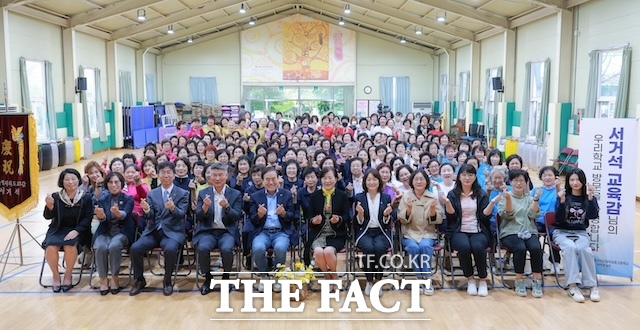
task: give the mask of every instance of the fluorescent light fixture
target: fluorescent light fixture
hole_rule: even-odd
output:
[[[338,23],[338,24],[342,26],[343,24],[344,26],[345,22],[343,18],[341,16]]]
[[[416,26],[415,33],[417,35],[421,35],[423,33],[422,28],[417,28]]]
[[[345,4],[343,11],[345,14],[349,14],[351,13],[350,6],[349,4]]]
[[[193,41],[193,37],[191,36],[189,36],[187,40],[188,43],[192,43]]]
[[[146,13],[145,9],[139,9],[137,12],[137,19],[141,21],[144,21],[146,18]]]
[[[439,11],[436,16],[438,22],[445,22],[446,20],[446,12],[442,11]]]
[[[406,41],[405,37],[401,37],[400,42],[401,43],[406,43]]]
[[[245,6],[243,2],[240,7],[239,13],[243,14],[246,13]]]
[[[255,25],[256,21],[257,20],[253,17],[251,17],[249,21],[250,26],[251,25]]]
[[[168,25],[167,32],[169,34],[173,34],[174,32],[173,25]]]

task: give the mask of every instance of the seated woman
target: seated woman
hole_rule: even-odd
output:
[[[137,222],[140,217],[144,214],[140,205],[141,200],[146,198],[150,190],[148,185],[141,179],[137,166],[133,164],[130,164],[125,167],[124,176],[124,187],[122,190],[123,193],[132,197],[134,202],[133,209],[131,214],[134,220],[134,223],[137,223],[138,232],[141,234],[146,226],[146,222],[144,221]],[[109,186],[106,187],[108,190]]]
[[[74,169],[67,168],[60,175],[58,181],[58,187],[62,188],[59,192],[46,196],[43,217],[51,221],[42,245],[45,250],[46,261],[52,271],[53,279],[52,292],[68,292],[72,286],[72,276],[73,266],[66,267],[62,283],[58,266],[59,250],[63,248],[66,265],[73,265],[76,260],[78,251],[78,242],[81,236],[88,236],[90,232],[90,226],[93,213],[93,206],[90,194],[79,188],[81,177],[79,172]]]
[[[310,212],[303,212],[306,214],[308,227],[308,238],[305,259],[309,263],[311,250],[316,263],[320,269],[324,272],[327,279],[337,279],[337,258],[336,253],[344,248],[347,235],[347,226],[349,225],[350,207],[346,192],[336,189],[337,173],[335,167],[326,167],[321,170],[320,176],[322,187],[311,195]]]
[[[541,298],[543,294],[542,287],[542,260],[543,252],[541,248],[535,221],[539,214],[539,200],[542,190],[538,189],[533,197],[525,191],[529,183],[529,177],[526,171],[520,170],[511,170],[508,175],[513,190],[509,191],[505,188],[502,194],[491,200],[488,208],[492,208],[494,203],[499,201],[498,212],[501,218],[499,239],[501,243],[513,253],[513,261],[516,274],[515,289],[516,295],[526,297],[527,293],[524,280],[524,271],[527,252],[530,256],[533,275],[532,293],[533,297]]]
[[[579,286],[590,288],[590,300],[595,302],[600,301],[600,297],[597,286],[595,259],[590,244],[590,240],[587,231],[590,219],[598,218],[599,208],[598,203],[594,196],[595,189],[593,185],[587,185],[585,173],[580,168],[575,168],[568,173],[565,188],[559,192],[556,207],[556,223],[552,235],[554,242],[560,247],[562,256],[566,281],[569,287],[568,294],[575,302],[585,302]]]
[[[382,193],[383,182],[378,171],[374,169],[370,169],[364,175],[364,192],[360,193],[355,196],[356,209],[355,218],[355,245],[362,250],[364,263],[364,268],[367,281],[364,293],[368,296],[370,294],[374,281],[378,281],[382,279],[383,271],[383,256],[385,256],[392,243],[391,222],[391,214],[393,210],[391,206],[391,199],[389,195]],[[382,295],[382,289],[378,292]]]
[[[433,256],[434,244],[437,238],[436,224],[437,225],[443,222],[443,211],[438,199],[437,195],[428,190],[430,183],[429,176],[423,168],[412,173],[409,180],[412,190],[404,194],[400,202],[398,209],[398,219],[402,226],[402,244],[410,257],[413,269],[418,279],[428,279],[431,275],[431,257]],[[422,293],[429,296],[435,294],[432,287],[422,286]]]
[[[441,199],[445,206],[447,225],[447,234],[452,248],[457,251],[463,273],[468,279],[467,293],[471,295],[488,296],[487,279],[486,250],[491,240],[491,235],[489,217],[484,211],[489,203],[488,197],[478,183],[475,166],[464,164],[459,167],[455,188],[445,197],[441,195]],[[475,262],[477,272],[480,279],[478,286],[474,278],[472,255]]]
[[[118,279],[118,275],[121,263],[121,251],[124,246],[132,244],[134,240],[135,228],[133,219],[134,197],[128,195],[123,192],[126,183],[123,175],[117,172],[110,172],[105,179],[108,194],[103,194],[95,207],[95,217],[101,222],[94,236],[93,246],[95,250],[95,264],[101,281],[100,294],[105,295],[109,293],[115,294],[119,293],[120,289]],[[112,277],[110,284],[107,277],[108,265],[110,265]],[[136,168],[132,163],[128,169]]]

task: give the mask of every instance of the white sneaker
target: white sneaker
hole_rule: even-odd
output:
[[[264,285],[261,281],[258,285],[258,290],[260,293],[264,293]]]
[[[280,293],[282,290],[282,286],[281,284],[276,282],[276,283],[273,284],[273,292]]]
[[[479,287],[478,285],[477,295],[481,297],[485,297],[488,296],[488,291],[487,282],[483,280],[482,280],[480,281],[479,282]]]
[[[594,302],[598,302],[600,301],[600,297],[599,292],[597,287],[592,287],[590,293],[590,300]]]
[[[364,292],[364,293],[366,296],[370,296],[370,295],[373,285],[371,282],[367,282]]]
[[[469,280],[467,289],[467,293],[472,296],[476,296],[478,293],[476,282],[475,280]]]
[[[516,279],[515,282],[515,294],[522,297],[526,297],[527,296],[527,292],[524,279]]]
[[[434,290],[432,286],[428,286],[424,285],[422,287],[422,293],[425,295],[430,296],[434,295]]]
[[[568,291],[568,295],[576,302],[581,303],[585,301],[585,299],[581,292],[581,290],[576,286],[571,286]]]

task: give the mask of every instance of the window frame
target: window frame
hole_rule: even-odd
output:
[[[617,100],[617,90],[619,87],[619,80],[622,70],[622,62],[624,47],[618,47],[610,49],[598,51],[598,57],[597,88],[596,101],[595,118],[614,118],[615,112],[615,107]],[[617,74],[614,74],[614,77],[617,76],[618,83],[616,86],[616,95],[602,95],[602,91],[604,86],[603,75],[603,66],[608,54],[614,54],[610,61],[613,62],[618,58],[619,65],[617,69]],[[608,80],[614,79],[612,78]]]
[[[25,59],[25,64],[27,72],[30,104],[30,108],[33,113],[36,120],[37,138],[37,142],[46,142],[51,140],[52,133],[49,129],[49,120],[47,108],[47,99],[46,90],[47,90],[45,74],[45,60]],[[34,74],[30,73],[34,68],[41,72]],[[36,86],[41,86],[42,90],[36,93]],[[36,85],[34,77],[40,80]]]

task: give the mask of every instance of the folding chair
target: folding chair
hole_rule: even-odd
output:
[[[72,272],[72,279],[74,274],[77,276],[77,280],[74,283],[72,280],[72,286],[77,286],[81,281],[84,269],[83,265],[84,265],[86,254],[83,254],[82,260],[82,264],[80,265],[79,270],[75,270],[77,268],[72,265],[74,269]],[[46,257],[46,253],[44,254],[42,264],[39,277],[39,284],[44,288],[49,288],[53,285],[48,285],[43,283],[43,277],[45,265],[47,264]],[[61,267],[66,269],[67,265],[66,266],[63,255],[62,262]],[[60,246],[59,252],[64,252],[64,248]],[[59,272],[62,277],[65,272]]]
[[[546,243],[549,247],[550,251],[549,252],[552,258],[552,261],[555,265],[556,261],[554,255],[551,250],[552,249],[557,251],[561,251],[560,247],[554,242],[550,233],[550,227],[554,226],[556,221],[555,216],[555,212],[547,212],[544,216],[546,235]],[[566,285],[562,285],[559,280],[558,272],[557,270],[554,274],[555,279],[558,286],[566,290],[568,288]]]
[[[436,272],[440,272],[441,281],[439,286],[433,288],[438,289],[443,289],[445,284],[444,271],[444,260],[443,239],[441,233],[437,229],[437,237],[436,241],[433,246],[434,250],[433,252],[433,256],[431,256],[435,258],[435,263],[432,262],[431,273],[432,277]],[[398,243],[400,254],[404,256],[408,255],[405,250],[402,243],[402,235],[401,230],[398,230],[398,234],[396,235]],[[405,270],[406,265],[404,265],[402,272],[400,276],[404,279],[407,273]],[[413,270],[410,271],[413,272]]]
[[[234,256],[235,270],[235,276],[237,280],[240,276],[241,266],[241,260],[242,250],[240,246],[234,246],[233,252]],[[196,252],[195,262],[196,268],[196,272],[195,279],[197,288],[200,289],[201,285],[199,282],[199,278],[205,274],[199,267],[199,258]],[[221,252],[219,248],[216,248],[209,252],[221,258],[220,252]],[[213,275],[217,275],[221,273],[220,271],[214,273],[211,268],[208,271]],[[197,251],[197,245],[193,248]]]
[[[357,273],[356,271],[358,268],[362,270],[362,268],[357,261],[357,254],[363,254],[363,251],[356,245],[355,240],[355,235],[350,235],[350,245],[352,248],[351,255],[347,261],[351,263],[347,269],[351,270],[350,271],[350,275],[352,275],[354,280],[360,276],[361,278],[364,273]],[[395,226],[392,225],[391,236],[391,246],[387,250],[387,255],[393,255],[395,250],[396,233]],[[391,275],[394,279],[396,274],[396,270],[392,270],[389,274],[383,274],[383,278]],[[352,227],[349,231],[355,233],[355,225],[352,221]],[[393,265],[389,264],[389,269],[391,269]]]
[[[450,269],[452,284],[454,288],[458,290],[463,288],[458,288],[455,278],[455,274],[453,262],[454,255],[453,252],[458,252],[452,248],[451,243],[451,239],[446,239],[445,245],[451,259],[450,265]],[[493,250],[490,243],[490,246],[486,248],[485,252],[485,256],[487,260],[488,271],[491,275],[491,279],[490,288],[495,288],[495,283],[494,274],[492,268],[490,264],[491,262],[491,254],[493,254]],[[474,265],[476,268],[478,267]]]

